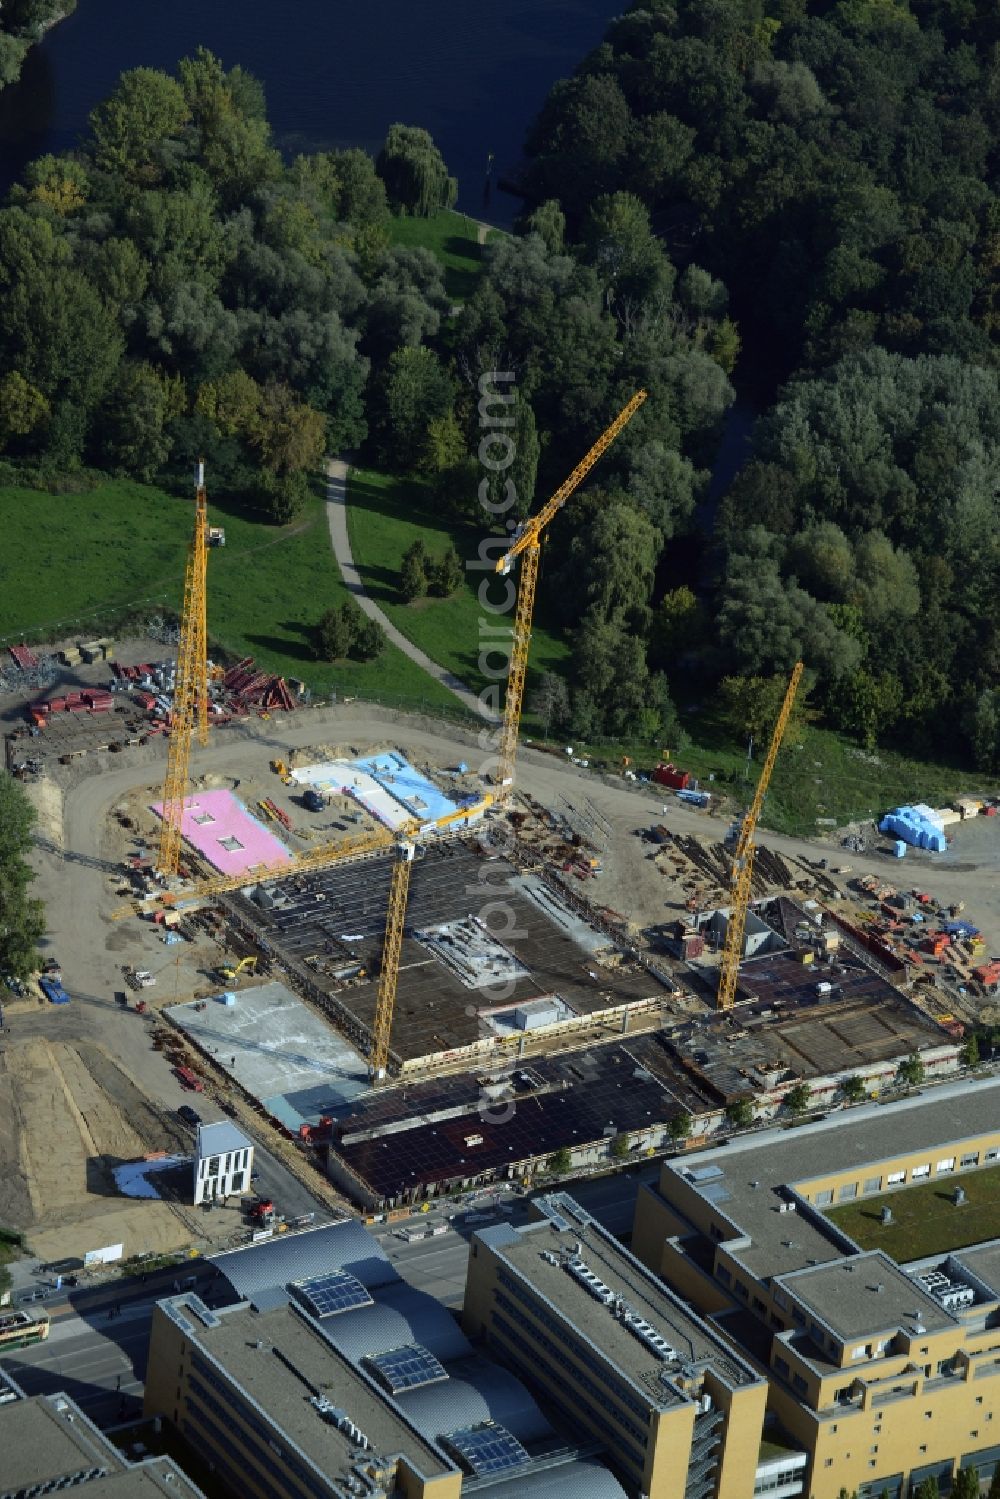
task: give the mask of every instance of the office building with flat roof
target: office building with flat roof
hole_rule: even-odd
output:
[[[762,1455],[767,1383],[729,1344],[565,1193],[540,1200],[543,1220],[518,1229],[506,1223],[483,1229],[472,1240],[463,1327],[517,1373],[544,1404],[556,1409],[567,1424],[601,1437],[628,1492],[659,1499],[753,1499],[759,1468],[764,1492],[799,1493],[805,1456],[774,1444]]]
[[[472,1345],[446,1307],[401,1279],[379,1245],[358,1222],[352,1220],[223,1254],[213,1260],[223,1279],[212,1310],[194,1293],[160,1302],[154,1312],[145,1411],[169,1419],[237,1499],[452,1499],[473,1490],[484,1499],[626,1499],[603,1456],[600,1441],[571,1439],[557,1430],[520,1380]]]
[[[1000,1466],[1000,1248],[995,1239],[976,1244],[991,1217],[965,1208],[970,1176],[1000,1162],[1000,1082],[985,1079],[896,1103],[844,1111],[818,1124],[731,1141],[727,1147],[664,1162],[657,1186],[640,1188],[632,1243],[636,1254],[703,1314],[770,1383],[768,1404],[809,1457],[809,1499],[835,1499],[843,1488],[863,1499],[901,1499],[931,1476],[946,1495],[959,1469],[974,1468],[983,1482]],[[905,1212],[900,1193],[923,1183],[931,1187],[918,1212],[934,1221],[934,1242],[949,1246],[914,1262],[902,1247],[920,1241],[894,1232],[894,1215]],[[827,1210],[866,1204],[853,1232],[865,1232],[867,1247],[858,1245]]]
[[[80,1489],[86,1499],[203,1499],[202,1491],[193,1484],[170,1457],[152,1457],[138,1463],[129,1462],[66,1394],[27,1397],[16,1382],[5,1373],[0,1374],[0,1499],[35,1499],[51,1493]]]

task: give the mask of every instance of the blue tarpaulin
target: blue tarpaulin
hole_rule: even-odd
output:
[[[61,985],[50,979],[40,977],[38,981],[42,991],[52,1004],[66,1004],[70,1002],[70,997]]]
[[[945,852],[947,847],[943,828],[922,810],[913,806],[900,806],[890,811],[879,824],[879,831],[888,833],[912,846],[935,852]]]

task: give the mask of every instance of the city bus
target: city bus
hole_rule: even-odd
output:
[[[49,1334],[49,1317],[43,1313],[37,1317],[18,1309],[0,1308],[0,1356],[10,1350],[32,1346],[45,1340]]]

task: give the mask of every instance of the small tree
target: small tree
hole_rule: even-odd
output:
[[[371,659],[380,653],[384,645],[384,635],[381,627],[364,612],[352,597],[345,601],[340,610],[349,638],[349,653],[359,660]]]
[[[452,543],[440,559],[428,568],[429,589],[435,595],[441,597],[449,597],[457,591],[464,579],[464,572],[459,554]]]
[[[937,1479],[932,1476],[923,1480],[917,1487],[916,1492],[915,1499],[939,1499],[939,1488]]]
[[[998,1463],[991,1480],[990,1487],[988,1493],[988,1499],[1000,1499],[1000,1463]]]
[[[807,1111],[811,1104],[812,1094],[807,1084],[801,1082],[794,1085],[784,1096],[782,1102],[792,1114],[800,1115]]]
[[[569,1172],[572,1166],[572,1156],[569,1148],[563,1145],[548,1158],[547,1168],[550,1173],[556,1175],[563,1175]]]
[[[867,1096],[867,1089],[862,1078],[856,1075],[852,1075],[843,1080],[841,1088],[846,1100],[851,1103],[859,1102]]]
[[[962,1062],[966,1067],[973,1068],[977,1066],[981,1060],[978,1040],[975,1034],[971,1034],[965,1041],[961,1049],[960,1056]]]
[[[900,1081],[911,1087],[917,1087],[924,1079],[925,1073],[924,1064],[916,1054],[911,1054],[900,1063],[897,1075]]]
[[[951,1490],[951,1499],[979,1499],[980,1488],[978,1471],[975,1467],[961,1468],[955,1478]]]
[[[692,1120],[689,1114],[682,1112],[671,1117],[667,1125],[667,1133],[670,1139],[677,1144],[689,1139],[692,1125]]]
[[[315,648],[318,659],[331,662],[344,659],[348,656],[352,643],[352,632],[349,619],[345,615],[343,608],[331,608],[324,613],[317,627]]]
[[[351,654],[360,660],[365,661],[374,659],[381,654],[386,642],[384,631],[376,621],[358,611],[358,617],[352,628]]]
[[[403,555],[400,578],[400,591],[405,601],[409,603],[425,595],[428,589],[427,560],[426,550],[422,541],[417,538]]]
[[[630,1143],[627,1133],[619,1133],[611,1140],[609,1149],[612,1157],[617,1160],[621,1160],[627,1158],[630,1151]]]
[[[725,1117],[732,1128],[736,1129],[747,1128],[753,1123],[755,1115],[752,1101],[745,1099],[738,1099],[727,1104],[725,1110]]]

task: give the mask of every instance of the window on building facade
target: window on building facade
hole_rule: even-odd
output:
[[[816,1205],[822,1207],[832,1204],[833,1200],[833,1191],[831,1189],[817,1192],[815,1200]]]
[[[926,1163],[913,1168],[911,1174],[912,1179],[915,1180],[928,1176],[931,1170],[930,1163]]]
[[[978,1164],[979,1158],[978,1152],[969,1152],[961,1156],[960,1161],[960,1165],[964,1167],[973,1166]]]
[[[863,1190],[866,1194],[878,1192],[881,1188],[882,1180],[881,1176],[876,1176],[865,1180]]]
[[[838,1191],[838,1200],[842,1201],[854,1199],[857,1195],[857,1183],[849,1183],[840,1187]]]

